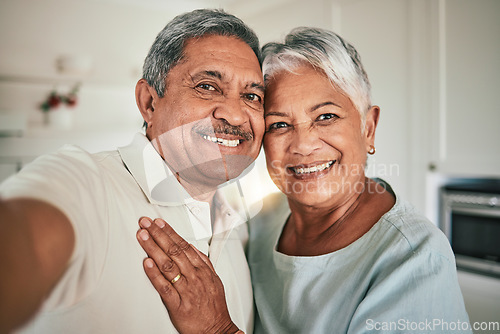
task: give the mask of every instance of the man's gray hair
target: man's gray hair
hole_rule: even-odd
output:
[[[181,60],[183,56],[183,52],[186,41],[192,38],[198,38],[208,35],[218,35],[238,38],[250,46],[260,61],[260,57],[259,40],[254,31],[238,18],[221,10],[215,9],[200,9],[185,13],[177,16],[165,26],[163,30],[158,34],[145,60],[143,67],[143,77],[151,87],[155,89],[159,97],[163,97],[165,93],[165,83],[166,77],[170,69]]]
[[[330,31],[317,28],[300,27],[292,30],[285,38],[285,43],[267,43],[262,50],[264,76],[266,83],[273,75],[280,71],[285,70],[293,73],[294,69],[305,64],[309,64],[325,73],[334,86],[346,95],[360,113],[363,125],[367,111],[371,106],[370,92],[371,88],[367,75],[362,65],[360,57],[354,47],[338,35]]]

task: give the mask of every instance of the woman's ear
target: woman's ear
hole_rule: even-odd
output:
[[[366,115],[365,122],[365,138],[367,147],[367,151],[369,151],[374,145],[376,128],[379,120],[380,112],[380,108],[377,106],[372,106],[369,110]]]
[[[135,93],[137,105],[145,122],[146,122],[149,129],[153,125],[152,122],[154,110],[154,102],[158,97],[156,92],[154,88],[149,85],[145,79],[140,79],[136,85]]]

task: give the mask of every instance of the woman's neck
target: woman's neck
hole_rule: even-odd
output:
[[[290,203],[291,215],[283,230],[278,246],[279,251],[289,255],[304,256],[311,256],[325,254],[344,248],[365,234],[394,204],[394,197],[385,191],[366,191],[377,186],[373,180],[366,179],[363,191],[359,193],[354,193],[343,203],[336,207],[324,208],[305,206],[298,203]]]

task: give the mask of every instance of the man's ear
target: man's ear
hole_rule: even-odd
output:
[[[146,122],[149,128],[154,125],[152,123],[154,108],[154,101],[158,99],[157,93],[154,88],[149,85],[145,79],[140,79],[136,85],[135,93],[137,105],[145,122]]]
[[[367,148],[367,153],[374,145],[376,128],[379,120],[380,112],[380,108],[377,106],[372,106],[369,110],[366,115],[365,122],[365,137]]]

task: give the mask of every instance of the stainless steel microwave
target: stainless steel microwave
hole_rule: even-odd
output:
[[[446,185],[441,188],[441,208],[440,227],[448,238],[456,257],[457,268],[500,278],[500,180],[490,180]]]

